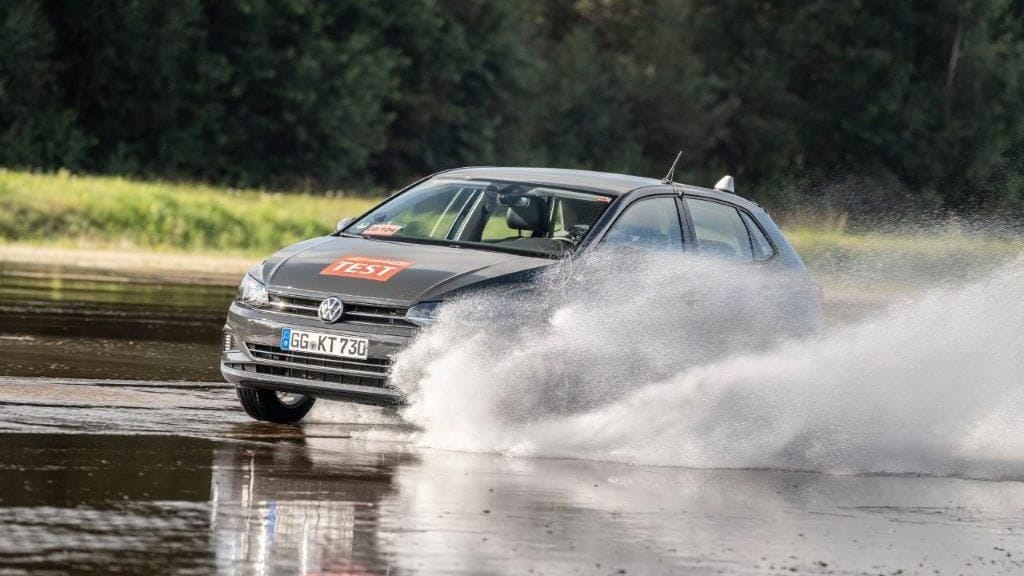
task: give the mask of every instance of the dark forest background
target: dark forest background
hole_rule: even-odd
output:
[[[438,169],[468,164],[539,165],[601,169],[661,177],[678,149],[684,149],[677,180],[708,185],[727,172],[737,176],[739,191],[777,208],[819,204],[867,215],[894,208],[932,214],[994,212],[1024,217],[1024,2],[932,0],[524,0],[520,1],[108,0],[0,0],[0,165],[38,170],[54,169],[293,190],[373,189],[398,185]]]

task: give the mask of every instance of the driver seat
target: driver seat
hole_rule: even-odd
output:
[[[538,201],[536,198],[527,198],[528,202],[525,206],[509,206],[506,216],[506,223],[509,228],[520,231],[525,230],[531,231],[531,238],[544,237],[546,232],[545,228],[546,220],[543,202]]]

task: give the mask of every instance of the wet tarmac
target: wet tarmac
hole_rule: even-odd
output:
[[[218,323],[232,287],[133,283],[127,280],[99,277],[53,280],[53,272],[6,268],[0,276],[0,574],[907,574],[1024,574],[1024,482],[905,476],[844,476],[760,470],[701,470],[446,452],[416,447],[409,427],[382,417],[377,424],[315,423],[297,427],[254,424],[238,409],[232,389],[216,380]]]

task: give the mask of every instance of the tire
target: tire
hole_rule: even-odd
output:
[[[278,423],[297,423],[310,411],[316,400],[313,396],[296,395],[298,400],[292,402],[285,402],[281,399],[276,391],[256,388],[237,386],[236,390],[240,403],[247,414],[257,420]]]

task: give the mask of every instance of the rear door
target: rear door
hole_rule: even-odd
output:
[[[747,270],[753,273],[753,266],[759,264],[772,265],[773,260],[781,266],[771,266],[775,272],[768,278],[759,294],[759,299],[767,311],[775,315],[775,324],[781,335],[799,336],[814,330],[819,322],[817,299],[805,275],[789,275],[780,260],[775,260],[778,250],[752,214],[741,207],[720,200],[694,196],[684,196],[683,203],[692,238],[688,248],[698,254],[737,263],[737,273],[742,274]]]

